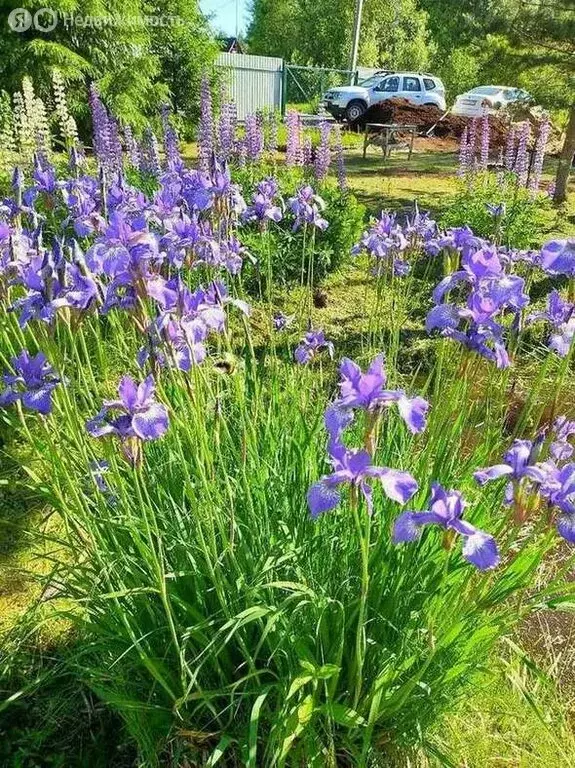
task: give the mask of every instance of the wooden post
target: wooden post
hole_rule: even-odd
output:
[[[556,203],[561,203],[566,201],[567,197],[567,186],[569,177],[575,154],[575,103],[570,106],[569,118],[564,143],[557,170],[553,200]]]

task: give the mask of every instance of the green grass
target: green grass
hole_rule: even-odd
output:
[[[452,717],[438,725],[437,747],[453,755],[457,765],[479,768],[488,765],[539,766],[558,768],[575,763],[575,745],[569,722],[569,702],[559,697],[552,683],[545,685],[514,658],[511,662],[496,660],[494,669],[479,680],[473,694]],[[9,709],[0,724],[5,753],[0,755],[7,768],[42,765],[79,766],[121,766],[131,757],[122,734],[117,738],[118,722],[83,690],[74,689],[69,676],[53,673],[41,684],[40,693],[33,700],[24,696],[17,709]],[[0,517],[4,520],[0,558],[0,631],[11,626],[41,594],[32,576],[49,573],[48,540],[35,535],[41,526],[50,537],[62,531],[56,517],[45,520],[45,509],[26,488],[0,485]],[[455,157],[416,155],[408,166],[404,158],[395,157],[382,169],[381,159],[370,155],[364,161],[356,151],[349,162],[351,186],[374,213],[381,208],[406,208],[417,198],[423,207],[440,213],[457,186],[451,175]],[[374,304],[374,288],[366,282],[364,265],[355,263],[346,265],[326,280],[327,308],[313,310],[313,322],[323,327],[341,351],[343,342],[353,345],[367,330],[366,304]],[[66,622],[47,624],[39,636],[31,636],[28,660],[10,681],[21,687],[50,669],[50,665],[74,647],[74,637],[68,635]],[[285,311],[294,311],[302,300],[297,289],[282,296]],[[380,311],[387,316],[397,312],[401,304],[387,296]],[[15,454],[11,462],[5,460],[0,467],[7,477],[13,477]],[[401,322],[402,328],[408,332],[417,328]],[[570,232],[571,222],[567,216],[564,231]],[[29,659],[40,656],[38,665]]]
[[[575,736],[572,729],[573,702],[560,695],[552,681],[531,672],[518,655],[508,655],[507,659],[495,657],[493,669],[485,674],[472,693],[438,729],[437,744],[447,750],[455,765],[467,768],[505,768],[566,768],[575,764]]]

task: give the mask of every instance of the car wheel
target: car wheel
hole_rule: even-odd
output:
[[[358,100],[354,100],[347,106],[346,110],[345,115],[349,123],[359,120],[358,119],[365,113],[367,108],[365,103]]]

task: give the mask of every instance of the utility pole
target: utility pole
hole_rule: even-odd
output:
[[[352,80],[352,85],[357,66],[358,53],[363,5],[363,0],[356,0],[354,27],[352,49],[350,68]]]

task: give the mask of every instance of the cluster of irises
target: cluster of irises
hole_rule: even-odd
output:
[[[374,465],[379,423],[385,411],[396,406],[410,433],[419,434],[425,429],[429,404],[421,397],[409,398],[403,390],[388,389],[383,355],[379,355],[373,361],[365,373],[352,360],[344,359],[340,367],[340,397],[326,409],[324,421],[329,437],[327,450],[332,472],[310,487],[307,497],[310,512],[314,518],[335,508],[341,501],[341,486],[350,486],[350,504],[357,506],[361,497],[364,501],[367,515],[374,513],[372,481],[379,481],[387,498],[401,505],[406,504],[418,490],[418,483],[409,472]],[[424,526],[433,524],[462,536],[462,556],[478,568],[484,570],[495,567],[500,559],[495,539],[462,518],[467,505],[460,492],[446,489],[433,483],[429,510],[422,511],[405,511],[395,519],[393,529],[393,541],[397,544],[414,541],[420,537]],[[360,449],[348,448],[343,440],[344,432],[353,422],[358,412],[364,414],[364,447]]]
[[[384,212],[375,220],[352,251],[354,255],[364,253],[369,256],[373,266],[372,272],[377,277],[387,274],[402,276],[409,274],[412,264],[409,257],[418,257],[422,251],[430,257],[446,255],[445,263],[456,267],[436,287],[432,295],[435,306],[428,313],[426,324],[428,332],[436,330],[503,368],[511,364],[505,336],[512,335],[535,322],[545,321],[550,327],[549,347],[564,358],[569,352],[575,335],[574,304],[554,290],[547,296],[547,309],[528,314],[524,312],[530,300],[526,290],[526,278],[512,272],[518,266],[527,275],[529,270],[540,269],[548,275],[575,279],[575,240],[550,241],[539,251],[521,251],[494,244],[478,236],[467,226],[441,231],[434,220],[418,210],[402,224],[396,214]],[[495,218],[506,214],[503,206],[493,205],[488,207]]]
[[[324,422],[329,437],[327,451],[332,471],[310,487],[306,499],[313,519],[336,508],[341,502],[341,486],[350,487],[350,503],[357,506],[361,497],[364,501],[367,514],[372,515],[374,509],[372,482],[378,479],[387,498],[404,506],[418,490],[417,481],[407,472],[374,465],[379,422],[385,410],[395,405],[411,434],[421,433],[425,429],[428,404],[422,397],[409,398],[403,390],[387,389],[383,355],[378,355],[365,373],[352,360],[344,359],[340,367],[340,396],[326,410]],[[569,439],[575,434],[575,422],[559,416],[551,429],[542,429],[534,441],[522,439],[515,440],[503,458],[503,462],[474,472],[474,478],[480,486],[505,477],[504,501],[513,511],[513,520],[516,525],[522,525],[539,512],[539,499],[545,499],[549,510],[557,509],[559,513],[556,525],[559,534],[570,543],[575,543],[575,462],[570,461],[575,451]],[[392,537],[395,544],[415,541],[420,537],[425,526],[433,524],[453,533],[444,537],[447,548],[451,548],[453,534],[462,536],[462,556],[481,570],[494,568],[500,560],[497,544],[492,536],[462,518],[468,504],[459,491],[446,489],[432,482],[429,508],[423,511],[405,511],[394,520]],[[348,448],[343,440],[344,432],[354,421],[358,412],[364,413],[364,448],[358,449]]]
[[[179,153],[175,134],[164,113],[164,167],[153,134],[136,144],[124,137],[133,164],[156,177],[156,191],[149,196],[125,181],[119,128],[93,92],[94,146],[100,171],[99,178],[85,173],[83,155],[74,147],[70,157],[71,177],[62,181],[44,154],[36,155],[30,186],[18,169],[12,177],[14,196],[0,204],[0,286],[2,297],[23,328],[30,322],[53,323],[59,313],[73,327],[88,313],[128,312],[143,338],[136,362],[152,372],[139,383],[127,375],[119,383],[117,400],[105,401],[99,413],[86,423],[92,437],[117,436],[129,461],[140,464],[142,443],[162,436],[169,427],[168,408],[155,399],[155,380],[161,367],[170,366],[186,372],[206,359],[208,335],[225,333],[228,305],[248,316],[250,306],[229,294],[221,273],[236,276],[249,255],[240,242],[241,226],[256,225],[261,232],[285,219],[293,229],[325,230],[324,202],[308,184],[284,202],[277,182],[269,177],[257,184],[252,199],[247,204],[226,163],[207,156],[209,122],[206,109],[203,131],[206,135],[198,170],[186,168]],[[545,320],[551,327],[550,347],[563,357],[570,352],[575,332],[574,305],[555,290],[549,295],[547,309],[526,315],[528,300],[524,278],[510,272],[516,265],[538,266],[549,274],[575,278],[575,242],[554,240],[538,252],[514,252],[479,238],[466,226],[442,233],[433,219],[418,210],[402,225],[394,214],[383,213],[364,234],[353,254],[366,253],[373,259],[375,274],[408,275],[415,254],[448,255],[446,262],[458,266],[439,283],[432,295],[436,305],[427,316],[427,330],[437,330],[504,368],[510,363],[503,333],[517,333],[523,325]],[[326,411],[325,424],[330,437],[328,451],[333,471],[309,489],[308,502],[314,518],[339,504],[341,484],[350,483],[355,504],[361,496],[372,513],[372,479],[379,479],[388,498],[403,505],[417,492],[417,482],[406,472],[373,465],[379,422],[385,409],[395,405],[412,434],[424,431],[427,401],[387,388],[382,356],[377,357],[365,374],[347,358],[341,365],[340,398]],[[557,528],[565,538],[575,541],[575,463],[561,464],[572,455],[568,437],[575,432],[574,423],[558,421],[556,435],[514,443],[502,464],[475,473],[480,484],[505,475],[510,478],[505,497],[521,509],[536,485],[539,495],[562,511]],[[495,567],[499,557],[494,539],[462,519],[465,502],[459,492],[433,485],[429,511],[404,513],[395,520],[393,538],[397,543],[416,540],[425,524],[434,523],[463,536],[463,556],[481,569]],[[62,379],[41,352],[32,357],[25,349],[11,360],[12,372],[4,374],[0,406],[15,404],[46,416],[52,411],[52,394]],[[309,365],[322,353],[334,358],[334,346],[321,331],[310,326],[294,352],[296,362]],[[365,413],[365,449],[349,449],[342,438],[359,410]],[[207,284],[190,288],[185,279],[194,269],[210,276]],[[276,332],[286,329],[294,319],[278,313],[272,320]],[[550,456],[541,462],[541,451],[549,444]],[[493,205],[493,216],[503,216],[501,208]],[[227,136],[225,120],[219,131]]]
[[[276,179],[267,178],[257,184],[252,200],[245,202],[240,187],[232,182],[229,166],[212,155],[196,169],[185,168],[167,112],[162,115],[164,127],[164,163],[160,159],[157,141],[149,131],[138,144],[126,126],[123,131],[128,157],[123,159],[120,129],[93,89],[91,98],[98,177],[85,172],[85,157],[77,146],[70,151],[70,177],[62,180],[44,153],[37,153],[29,185],[18,168],[12,178],[13,196],[0,203],[0,287],[3,303],[15,314],[22,329],[32,322],[53,323],[59,315],[73,330],[87,314],[102,315],[120,311],[128,313],[143,338],[136,362],[156,377],[160,368],[170,366],[186,371],[206,360],[208,335],[226,332],[226,308],[232,305],[248,316],[249,304],[231,296],[221,275],[238,275],[246,258],[253,260],[240,241],[241,228],[256,225],[261,231],[283,220],[291,228],[325,229],[324,202],[307,183],[284,202]],[[105,403],[99,414],[87,424],[92,436],[117,435],[129,459],[139,462],[142,441],[158,438],[168,429],[167,408],[154,400],[154,382],[149,376],[140,384],[125,376],[119,386],[119,400]],[[42,353],[32,356],[25,350],[11,360],[12,372],[4,374],[0,405],[20,404],[45,416],[52,411],[52,394],[61,379]],[[124,162],[155,179],[155,191],[149,196],[126,181]],[[311,334],[306,335],[307,354],[296,353],[296,360],[308,362],[324,347],[333,354],[333,345]],[[209,277],[207,284],[187,285],[192,270]],[[207,116],[202,127],[207,135]]]
[[[526,315],[525,310],[530,301],[526,288],[525,278],[513,273],[512,269],[521,262],[525,271],[537,267],[552,275],[573,276],[575,265],[575,244],[571,241],[551,241],[539,252],[514,252],[476,237],[467,226],[449,232],[441,237],[426,242],[426,252],[433,254],[445,249],[455,255],[460,267],[443,279],[433,291],[434,306],[427,316],[426,326],[428,331],[439,330],[443,336],[457,340],[467,348],[494,362],[500,368],[509,367],[510,357],[505,340],[506,333],[515,337],[525,327],[537,321],[546,321],[553,329],[548,345],[563,358],[570,352],[575,332],[575,323],[572,319],[574,305],[554,290],[548,296],[547,310]],[[454,295],[462,301],[453,300]],[[461,294],[462,287],[467,295]]]
[[[558,509],[557,530],[562,537],[571,543],[575,543],[575,463],[570,461],[574,451],[569,439],[575,434],[575,423],[562,416],[557,419],[551,429],[543,428],[534,440],[515,440],[504,456],[503,462],[475,472],[475,480],[481,485],[502,478],[506,479],[504,494],[504,502],[514,509],[514,521],[520,525],[539,512],[539,499],[545,500],[549,510]]]

